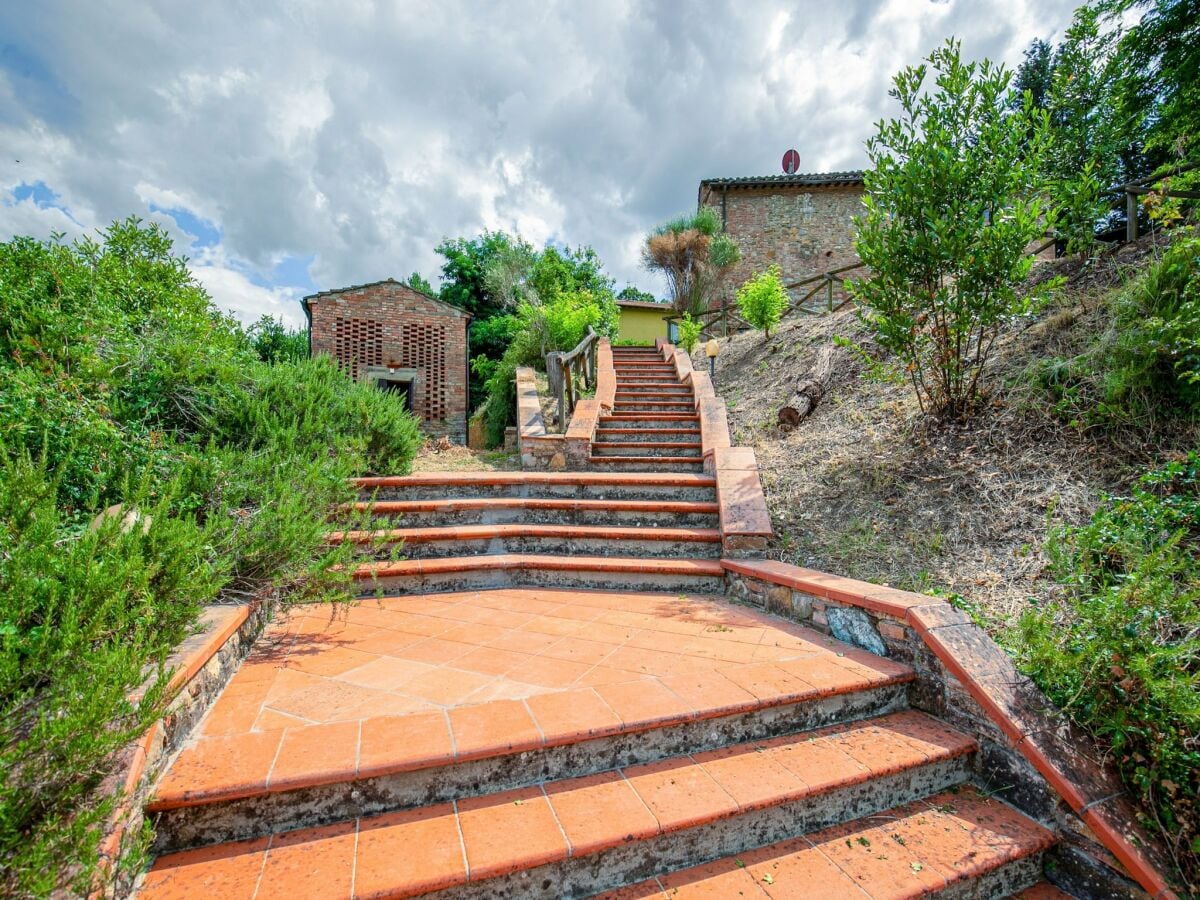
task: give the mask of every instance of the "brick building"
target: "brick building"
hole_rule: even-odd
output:
[[[470,314],[391,279],[322,292],[304,298],[302,302],[310,327],[310,348],[313,355],[324,353],[334,357],[351,377],[402,395],[408,407],[421,419],[425,433],[447,436],[460,444],[466,441],[468,398],[468,329]]]
[[[854,217],[862,214],[863,174],[860,170],[847,172],[705,179],[699,186],[698,205],[713,207],[720,215],[726,231],[738,242],[742,258],[727,282],[731,294],[750,277],[777,263],[781,269],[785,284],[858,261],[853,247]]]

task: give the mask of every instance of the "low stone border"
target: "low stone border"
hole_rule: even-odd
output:
[[[125,836],[139,834],[142,827],[144,805],[152,785],[238,667],[269,618],[271,603],[256,602],[238,605],[216,605],[207,607],[200,620],[201,631],[185,640],[168,659],[168,667],[173,669],[167,692],[174,695],[162,718],[122,753],[116,770],[101,789],[121,795],[121,800],[101,845],[100,882],[91,897],[118,897],[130,894],[129,873],[121,873],[116,865],[126,846]],[[130,698],[137,701],[149,685],[145,685]]]
[[[1010,658],[962,612],[936,598],[829,575],[776,561],[725,559],[722,563],[735,596],[876,653],[903,661],[915,669],[919,678],[910,689],[910,704],[970,732],[980,742],[976,773],[981,782],[1035,818],[1056,824],[1062,842],[1050,877],[1075,896],[1178,898],[1165,877],[1171,870],[1166,855],[1137,822],[1136,809],[1117,775],[1106,766],[1090,738],[1067,722],[1031,682],[1017,671]]]

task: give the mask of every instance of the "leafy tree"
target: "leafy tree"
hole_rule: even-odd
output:
[[[1053,46],[1043,39],[1035,38],[1024,52],[1024,61],[1019,65],[1014,78],[1014,91],[1009,104],[1014,109],[1019,111],[1023,105],[1025,92],[1029,93],[1034,108],[1047,108],[1050,94],[1053,72]]]
[[[628,285],[617,294],[617,300],[624,301],[655,303],[659,302],[657,298],[651,293],[643,291],[632,285]]]
[[[764,332],[765,337],[770,338],[770,330],[778,325],[788,304],[788,297],[782,283],[781,272],[778,266],[771,266],[765,271],[747,281],[737,292],[736,301],[742,317],[754,327]]]
[[[1124,115],[1144,119],[1147,129],[1146,148],[1153,168],[1170,160],[1196,158],[1200,134],[1200,0],[1107,0],[1102,7],[1108,15],[1118,19],[1134,9],[1146,9],[1140,21],[1128,30],[1120,40],[1119,51],[1123,76],[1119,85]]]
[[[459,238],[443,241],[435,250],[446,259],[442,267],[442,283],[439,295],[441,300],[470,312],[478,319],[485,319],[507,311],[508,300],[491,292],[486,283],[486,274],[489,263],[498,256],[512,251],[514,246],[524,243],[502,232],[485,232],[474,239]]]
[[[872,276],[850,283],[861,316],[883,346],[895,354],[912,383],[924,412],[957,416],[968,414],[977,404],[982,373],[1002,321],[1029,308],[1032,301],[1018,297],[1015,288],[1033,264],[1024,249],[1043,230],[1043,203],[1035,187],[1046,140],[1045,116],[1026,105],[1014,115],[1004,109],[1012,74],[1000,65],[962,61],[959,41],[950,39],[921,64],[898,73],[891,94],[903,108],[901,118],[882,122],[866,146],[872,164],[866,175],[865,214],[859,221],[855,247]]]
[[[413,289],[432,297],[438,297],[438,292],[432,287],[431,283],[415,270],[404,283]]]
[[[717,295],[725,278],[739,260],[740,254],[736,242],[721,230],[720,219],[711,207],[702,207],[695,214],[676,218],[658,227],[647,237],[643,250],[643,262],[648,269],[661,272],[667,277],[673,305],[677,311],[697,314],[706,310]]]
[[[285,361],[292,362],[306,358],[309,354],[309,336],[307,330],[290,331],[281,319],[276,319],[269,315],[263,315],[248,331],[254,348],[261,360],[270,363]]]
[[[1094,245],[1096,228],[1110,210],[1111,202],[1105,190],[1122,178],[1122,153],[1135,139],[1135,126],[1120,115],[1115,99],[1118,75],[1116,31],[1103,29],[1100,14],[1093,6],[1081,6],[1053,57],[1049,92],[1044,104],[1049,114],[1050,134],[1041,174],[1054,204],[1058,231],[1065,239],[1068,253],[1088,253]]]

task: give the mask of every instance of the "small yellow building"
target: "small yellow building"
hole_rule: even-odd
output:
[[[617,300],[620,309],[618,339],[625,341],[636,341],[652,344],[656,338],[668,338],[668,327],[664,319],[673,313],[673,307],[669,304],[627,300]]]

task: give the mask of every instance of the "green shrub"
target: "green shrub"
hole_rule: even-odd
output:
[[[352,496],[347,477],[365,471],[406,472],[420,442],[416,424],[397,397],[352,382],[327,359],[263,362],[251,336],[210,304],[159,228],[131,219],[108,228],[101,244],[86,240],[71,245],[20,238],[0,245],[0,771],[0,895],[88,894],[95,871],[100,837],[117,799],[100,790],[119,750],[162,714],[166,659],[191,628],[204,604],[273,591],[284,601],[346,597],[348,548],[326,546],[328,510]],[[87,525],[100,509],[122,503],[122,513],[93,532]],[[140,524],[124,533],[118,523],[132,509]],[[148,671],[147,691],[137,702],[128,699]]]
[[[1179,411],[1192,412],[1200,409],[1200,236],[1192,235],[1176,241],[1153,266],[1122,295],[1117,308],[1117,338],[1112,348],[1105,400],[1110,404],[1166,404]]]
[[[678,324],[679,343],[690,355],[699,342],[703,327],[702,323],[696,321],[686,312]]]
[[[1129,496],[1108,499],[1085,526],[1054,529],[1047,545],[1055,575],[1065,589],[1061,599],[1030,609],[1005,639],[1020,665],[1066,714],[1110,745],[1123,778],[1145,807],[1145,823],[1171,846],[1193,884],[1200,875],[1200,706],[1200,486],[1200,454],[1193,452],[1186,459],[1142,476]]]
[[[896,76],[892,93],[901,107],[901,118],[881,122],[867,146],[871,166],[866,175],[865,215],[859,219],[855,247],[870,276],[850,282],[863,322],[911,380],[922,410],[933,415],[964,416],[977,409],[983,375],[1001,326],[1030,309],[1042,294],[1017,293],[1033,262],[1024,249],[1045,229],[1043,202],[1037,181],[1047,133],[1045,112],[1035,113],[1028,102],[1018,111],[1004,109],[1011,74],[1001,65],[963,61],[959,41],[949,40],[920,65],[904,69]]]
[[[764,332],[765,337],[769,338],[771,329],[778,325],[788,304],[788,297],[783,287],[779,266],[771,266],[765,271],[747,281],[737,292],[736,301],[741,315],[750,325]]]

